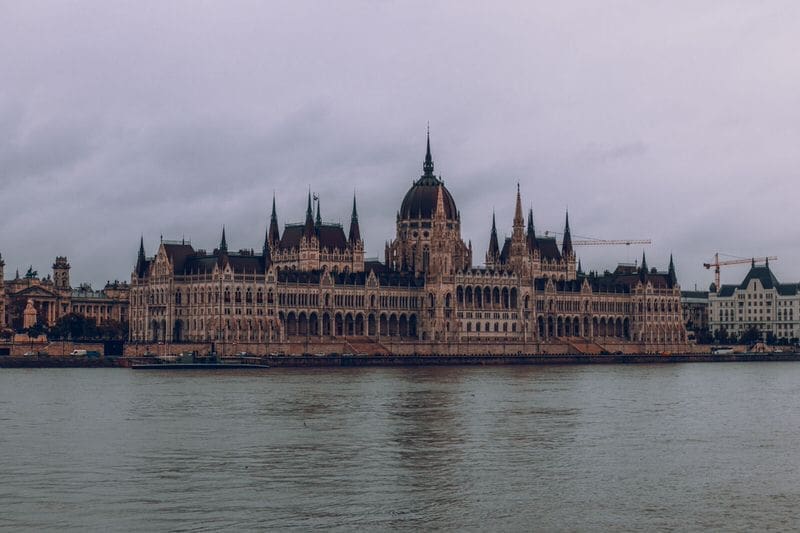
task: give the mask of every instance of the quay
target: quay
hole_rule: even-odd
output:
[[[396,355],[334,354],[273,355],[241,357],[227,357],[212,361],[183,362],[165,361],[156,357],[102,357],[98,358],[76,357],[0,357],[0,368],[89,368],[108,367],[162,369],[227,369],[313,367],[371,367],[477,365],[561,365],[612,364],[653,364],[751,362],[781,362],[800,361],[800,352],[745,352],[724,354],[702,353],[660,355],[656,354],[624,354],[602,355],[593,354],[477,355]]]

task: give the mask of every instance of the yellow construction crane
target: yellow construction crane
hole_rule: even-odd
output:
[[[653,243],[650,239],[599,239],[583,237],[583,238],[576,240],[572,240],[572,245],[575,246],[600,245],[624,245],[629,246],[633,244],[639,244],[648,245]],[[559,235],[563,236],[563,233],[551,231],[545,231],[544,236],[555,235]]]
[[[720,261],[719,258],[720,252],[715,253],[713,262],[703,263],[703,265],[707,270],[714,266],[715,278],[715,286],[717,290],[720,290],[720,267],[732,265],[743,264],[750,262],[754,264],[756,262],[767,262],[771,260],[776,260],[779,258],[774,256],[755,258],[740,258]]]

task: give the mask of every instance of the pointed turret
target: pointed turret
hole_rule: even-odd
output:
[[[670,254],[670,258],[668,270],[668,277],[669,287],[672,288],[676,283],[677,285],[677,280],[675,268],[672,254]]]
[[[521,184],[517,183],[517,189],[516,202],[515,213],[513,223],[514,228],[518,227],[523,228],[524,226],[524,221],[522,208],[521,203],[520,185]]]
[[[441,185],[437,187],[437,195],[436,206],[434,214],[434,219],[444,220],[446,217],[444,206],[443,197],[442,187]]]
[[[143,243],[143,234],[140,238],[140,246],[138,251],[136,267],[136,272],[138,277],[140,278],[144,276],[146,268],[146,260],[145,251]]]
[[[646,259],[645,253],[643,250],[642,259],[642,260],[639,272],[639,278],[643,283],[646,279],[648,273],[648,269]]]
[[[427,136],[427,141],[426,154],[423,166],[424,176],[433,177],[434,168],[434,164],[432,159],[430,143],[430,131],[428,125]]]
[[[349,235],[349,241],[352,245],[361,240],[358,218],[356,200],[355,194],[354,193]]]
[[[490,241],[486,260],[487,264],[492,263],[492,264],[497,262],[500,254],[496,226],[496,219],[493,211],[492,223],[492,227],[490,237]]]
[[[537,248],[538,244],[536,240],[535,233],[533,218],[533,211],[531,207],[528,214],[528,223],[526,237],[527,242],[529,251],[532,251]]]
[[[577,269],[576,271],[577,275],[583,275],[582,267],[580,259],[579,258],[577,265]]]
[[[320,201],[318,197],[317,199],[317,206],[316,211],[315,226],[318,231],[320,227],[321,227],[322,223],[320,207]]]
[[[275,196],[273,195],[272,207],[272,211],[270,221],[268,233],[268,239],[270,244],[274,247],[279,243],[280,239],[280,234],[278,225],[278,221],[276,211],[276,207]]]
[[[565,228],[563,236],[562,249],[562,255],[566,256],[573,254],[573,250],[571,238],[571,233],[569,223],[568,211],[566,214]]]
[[[315,236],[315,227],[314,222],[312,205],[311,192],[309,191],[308,195],[306,215],[304,227],[304,237],[309,240]]]
[[[219,248],[219,252],[222,253],[227,254],[228,250],[226,238],[225,227],[223,224],[222,234],[220,243]]]

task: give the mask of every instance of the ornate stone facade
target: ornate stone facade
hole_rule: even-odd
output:
[[[260,346],[259,351],[268,352],[270,343],[303,342],[350,337],[376,343],[384,341],[448,345],[508,342],[523,343],[533,352],[543,343],[596,344],[639,343],[644,350],[674,349],[685,344],[686,334],[681,316],[680,292],[671,258],[668,272],[649,271],[644,256],[640,267],[622,265],[613,272],[583,274],[573,249],[568,215],[560,248],[554,237],[536,236],[531,210],[526,228],[518,184],[511,236],[500,247],[494,216],[485,267],[473,267],[472,245],[461,238],[461,215],[443,180],[435,175],[429,138],[421,176],[408,191],[397,214],[395,239],[385,245],[385,262],[365,260],[354,199],[348,236],[341,226],[323,223],[318,209],[314,220],[310,192],[304,222],[279,229],[274,200],[261,254],[247,249],[229,253],[224,230],[219,247],[209,254],[184,242],[162,241],[154,258],[146,257],[142,241],[131,281],[131,341],[237,342]]]
[[[98,324],[111,320],[123,323],[128,321],[128,282],[110,282],[101,290],[94,290],[85,283],[74,289],[70,283],[70,266],[66,257],[58,256],[52,266],[52,275],[40,278],[38,272],[31,267],[23,277],[18,274],[11,280],[4,280],[4,264],[0,256],[0,329],[5,328],[20,330],[25,328],[25,310],[30,300],[36,312],[36,323],[52,327],[60,317],[69,313],[79,314],[93,320]]]

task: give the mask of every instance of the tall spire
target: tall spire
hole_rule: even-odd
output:
[[[280,238],[280,234],[278,225],[278,221],[276,211],[276,205],[275,196],[273,193],[272,208],[267,240],[274,246],[279,242]]]
[[[219,250],[222,254],[223,253],[227,254],[228,250],[226,239],[225,226],[223,225],[221,241],[219,246]]]
[[[487,255],[487,263],[492,262],[494,263],[498,261],[500,253],[499,249],[497,233],[496,226],[496,219],[495,214],[493,211],[492,222],[492,227],[490,237],[490,241],[488,250]]]
[[[671,252],[668,270],[668,276],[669,286],[672,287],[677,283],[677,279],[676,274],[672,253]]]
[[[427,135],[427,146],[425,159],[423,165],[424,175],[432,177],[434,170],[434,164],[432,159],[430,143],[430,129],[428,124]]]
[[[646,259],[645,253],[643,250],[642,256],[642,260],[640,268],[639,276],[641,281],[644,282],[646,278],[648,273],[648,269]]]
[[[566,214],[565,228],[563,236],[562,249],[562,255],[572,254],[573,252],[569,222],[568,210]]]
[[[535,229],[533,219],[533,211],[530,207],[528,215],[528,222],[526,236],[526,240],[529,251],[532,251],[538,247],[538,243],[536,239],[535,233]]]
[[[351,216],[351,221],[349,235],[349,242],[354,245],[356,242],[361,240],[356,203],[356,198],[355,193],[353,199],[353,204]]]
[[[309,189],[308,195],[306,215],[304,229],[304,237],[310,240],[315,234],[315,228],[313,215],[311,193]]]
[[[524,221],[522,208],[521,203],[520,185],[518,181],[517,186],[516,203],[514,219],[513,223],[514,227],[524,227]]]
[[[321,227],[322,223],[320,207],[320,202],[319,197],[316,197],[317,205],[316,213],[315,226],[318,230]]]
[[[143,242],[143,234],[140,238],[140,245],[137,258],[136,267],[136,272],[139,278],[143,277],[145,273],[145,269],[146,259],[144,247]]]

